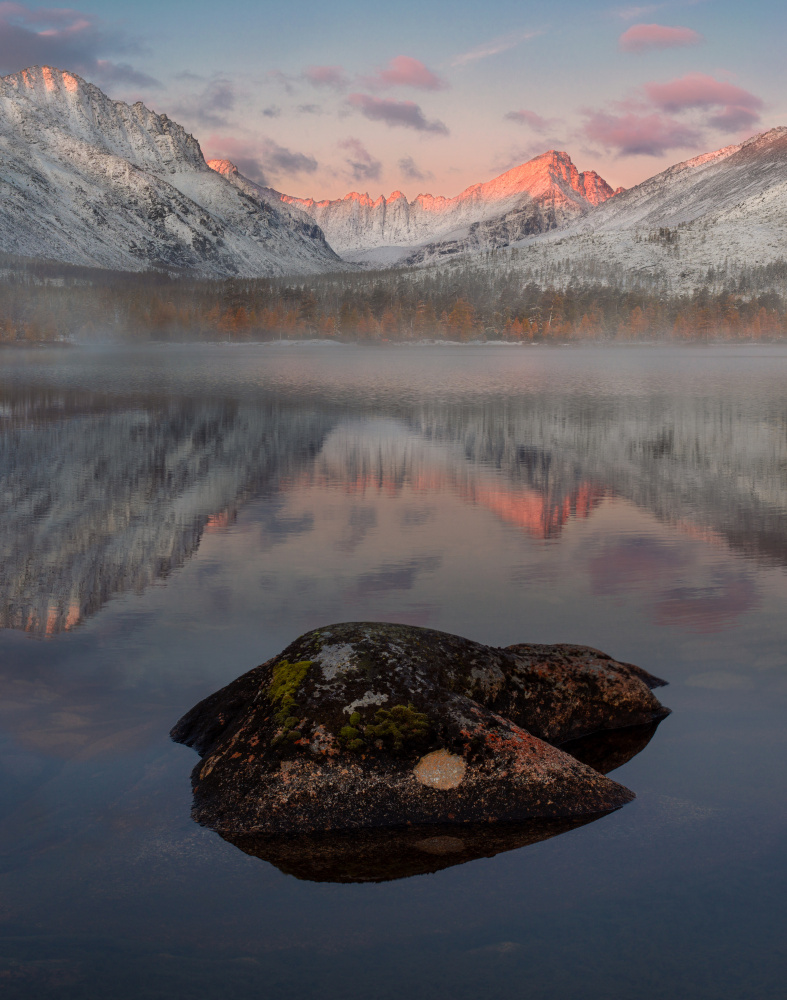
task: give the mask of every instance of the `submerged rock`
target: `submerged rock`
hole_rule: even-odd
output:
[[[240,845],[255,842],[271,855],[293,852],[275,844],[275,837],[312,836],[306,855],[341,858],[343,850],[325,837],[350,831],[387,829],[409,859],[413,857],[409,833],[403,842],[396,828],[490,823],[527,824],[543,820],[583,820],[618,808],[633,798],[633,793],[558,746],[602,730],[651,726],[667,714],[650,689],[665,682],[589,647],[526,645],[496,648],[430,629],[383,623],[343,623],[305,633],[280,654],[193,707],[172,729],[172,739],[195,748],[203,758],[193,771],[194,819]],[[507,836],[528,843],[529,831]],[[370,843],[384,843],[387,838],[369,834]]]

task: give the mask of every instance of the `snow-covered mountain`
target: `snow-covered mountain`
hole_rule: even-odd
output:
[[[342,199],[325,202],[279,195],[283,203],[299,208],[317,222],[331,245],[345,259],[368,263],[391,264],[424,255],[423,247],[430,247],[427,257],[440,252],[454,253],[466,249],[485,249],[507,245],[527,235],[542,233],[565,225],[611,197],[613,192],[609,185],[594,171],[579,173],[567,153],[552,150],[487,182],[474,185],[452,198],[421,194],[411,202],[399,191],[386,198],[371,199],[368,194],[351,193]]]
[[[48,258],[78,265],[138,270],[154,267],[181,268],[206,276],[249,276],[326,271],[342,266],[315,224],[229,182],[206,164],[198,142],[178,124],[136,102],[133,106],[109,99],[100,89],[71,73],[48,67],[36,67],[0,79],[0,251],[18,255]]]
[[[511,266],[526,273],[530,280],[552,283],[585,278],[617,283],[622,279],[678,292],[722,284],[756,268],[787,259],[787,127],[778,127],[735,145],[682,162],[607,201],[558,232],[523,239],[490,266]]]

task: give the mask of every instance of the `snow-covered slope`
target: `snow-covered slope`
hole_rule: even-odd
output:
[[[269,205],[301,227],[305,226],[320,239],[325,240],[324,234],[320,228],[308,214],[300,209],[296,205],[288,203],[279,192],[269,187],[261,185],[251,180],[240,173],[236,165],[227,159],[212,159],[207,161],[207,165],[222,176],[241,192],[265,204]]]
[[[559,232],[519,241],[516,249],[500,255],[497,265],[513,266],[549,283],[583,277],[608,281],[633,280],[675,291],[685,291],[735,278],[748,269],[787,259],[787,128],[779,127],[738,144],[680,163],[615,197]]]
[[[544,232],[567,223],[610,198],[613,190],[594,172],[579,173],[567,153],[550,151],[485,183],[472,186],[453,198],[420,195],[410,203],[400,191],[373,201],[368,195],[354,192],[339,200],[319,201],[279,195],[282,201],[307,213],[318,223],[332,247],[347,260],[377,259],[384,248],[393,259],[411,256],[415,249],[437,242],[461,244],[461,248],[503,246],[526,235]],[[403,249],[400,254],[390,253],[394,247]]]
[[[139,102],[132,106],[108,98],[102,91],[73,74],[48,67],[36,67],[0,79],[0,250],[9,253],[64,261],[72,264],[134,270],[157,266],[188,269],[205,276],[239,275],[250,276],[331,270],[342,266],[317,227],[237,187],[207,166],[197,140],[165,115],[157,115]]]

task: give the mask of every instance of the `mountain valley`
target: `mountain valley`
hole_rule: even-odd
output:
[[[579,172],[566,152],[552,150],[453,197],[420,194],[410,202],[399,190],[387,198],[353,192],[335,201],[293,197],[243,176],[229,159],[205,160],[197,140],[164,114],[111,99],[79,76],[49,67],[36,67],[0,79],[0,254],[122,271],[160,271],[206,278],[250,278],[411,267],[466,268],[511,273],[540,288],[564,288],[571,282],[643,289],[652,294],[685,295],[703,287],[717,293],[735,283],[755,291],[783,291],[762,275],[787,257],[787,128],[776,128],[742,142],[682,162],[628,190],[611,188],[595,171]]]

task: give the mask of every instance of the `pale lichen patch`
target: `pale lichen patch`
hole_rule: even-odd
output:
[[[444,749],[440,749],[422,757],[413,769],[414,776],[420,783],[428,787],[444,790],[448,790],[458,787],[464,778],[466,770],[466,764],[463,758]]]
[[[315,657],[321,667],[323,678],[327,681],[335,679],[338,675],[347,673],[355,669],[354,656],[354,647],[349,644],[324,646]]]
[[[376,705],[380,706],[389,700],[388,694],[384,693],[378,693],[368,690],[361,698],[357,699],[342,709],[344,713],[352,714],[359,708],[365,707],[369,705]]]

